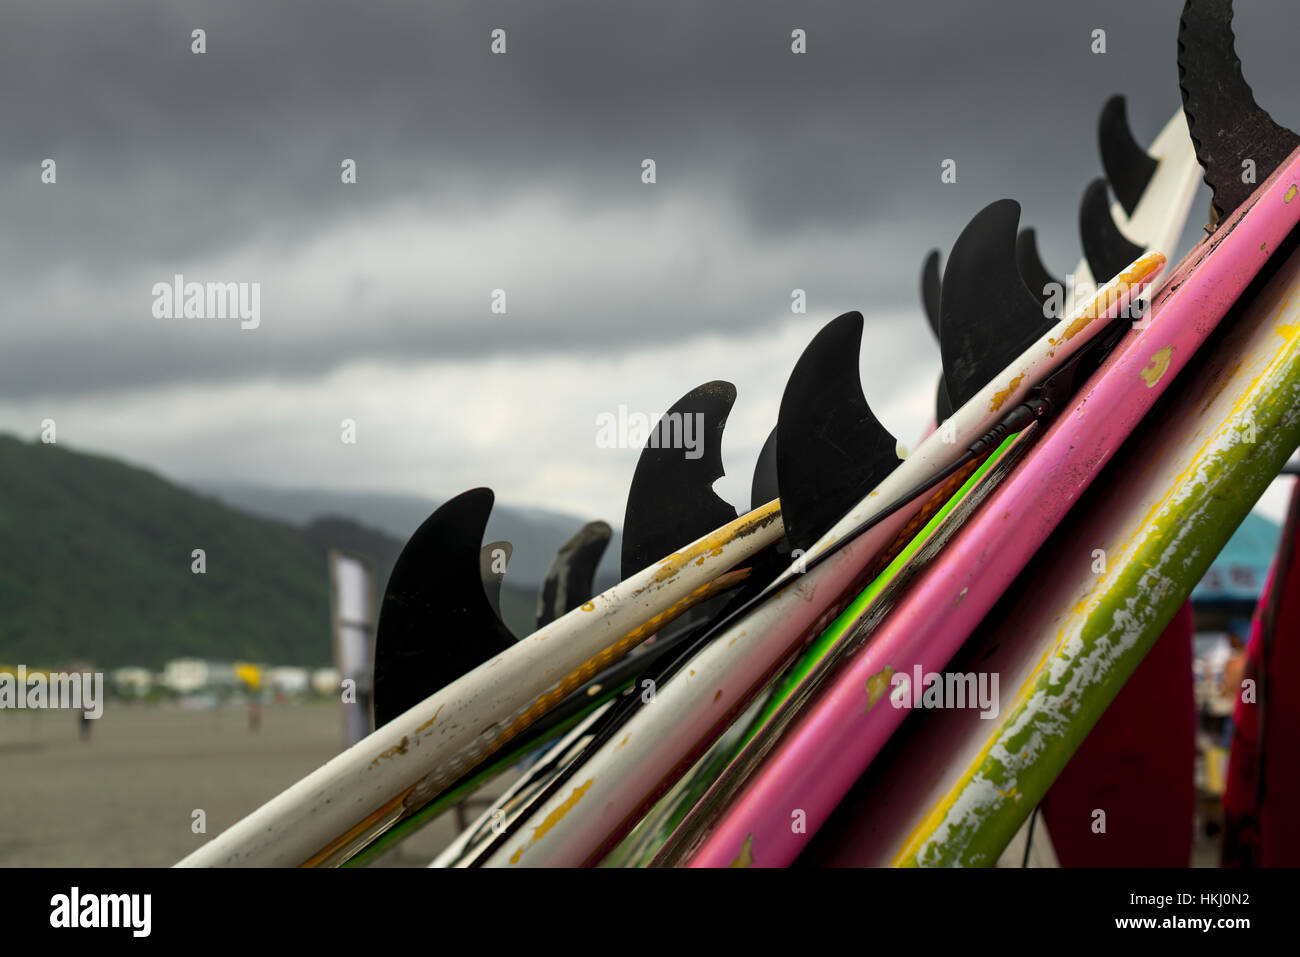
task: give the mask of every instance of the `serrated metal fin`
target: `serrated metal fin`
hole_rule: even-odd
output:
[[[1300,145],[1300,136],[1276,123],[1255,101],[1252,90],[1244,78],[1232,28],[1233,10],[1231,0],[1187,0],[1179,23],[1178,50],[1179,83],[1188,129],[1207,184],[1213,192],[1213,228],[1247,200],[1258,186]],[[1253,176],[1245,176],[1248,163],[1253,165]]]

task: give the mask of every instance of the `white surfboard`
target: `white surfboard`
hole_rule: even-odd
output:
[[[720,590],[719,577],[780,540],[784,534],[778,503],[774,501],[750,512],[636,574],[541,629],[445,687],[357,743],[180,861],[177,866],[272,866],[327,865],[341,862],[409,813],[417,809],[518,734],[572,690],[686,610]]]

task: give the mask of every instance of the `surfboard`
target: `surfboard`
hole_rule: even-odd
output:
[[[866,644],[819,694],[815,707],[791,721],[780,742],[767,754],[742,754],[684,825],[664,863],[688,862],[693,866],[727,866],[740,859],[755,866],[786,866],[792,861],[908,713],[889,704],[893,676],[921,665],[924,674],[940,670],[1162,393],[1295,224],[1300,206],[1293,203],[1300,161],[1295,154],[1266,180],[1254,196],[1186,257],[1154,297],[1144,327],[1132,329],[1085,386],[1077,402],[1045,431],[1031,457],[1006,480],[948,545],[944,560],[926,570],[884,622],[859,640]],[[790,827],[793,812],[800,812],[800,828]]]
[[[549,778],[577,758],[608,704],[586,716],[548,751],[522,776],[431,862],[429,866],[435,868],[470,867],[486,849],[494,832],[508,825],[513,818],[527,809],[532,793],[544,785]]]
[[[1091,340],[1165,263],[1162,254],[1148,253],[1096,293],[1095,297],[1061,321],[952,415],[949,428],[931,436],[808,551],[808,558],[828,557],[814,568],[798,560],[765,591],[766,600],[700,651],[643,707],[530,816],[521,836],[504,843],[486,862],[490,865],[560,866],[595,862],[627,832],[643,812],[718,735],[772,675],[803,643],[829,625],[871,578],[863,570],[918,512],[925,502],[916,500],[840,548],[836,542],[928,477],[959,458],[965,448],[1000,418],[1000,411],[1020,404],[1034,385]]]
[[[1131,217],[1119,199],[1108,210],[1116,228],[1152,249],[1171,249],[1181,234],[1200,175],[1200,168],[1181,108],[1176,112],[1146,152],[1136,145],[1126,122],[1123,97],[1113,97],[1104,108],[1098,134],[1106,172],[1118,181],[1111,186],[1133,206]],[[647,836],[652,833],[667,836],[663,829],[670,820],[674,825],[716,777],[723,757],[712,750],[688,774],[697,779],[692,787],[675,787],[636,828],[637,849],[623,848],[618,860],[644,863],[653,840]],[[725,736],[733,748],[748,743],[825,657],[847,629],[848,622],[837,620],[792,664],[766,694],[767,704],[747,730],[737,729]],[[1095,290],[1095,281],[1085,257],[1070,278],[1076,291]],[[864,609],[873,588],[881,588],[888,579],[883,575],[859,597],[850,610]],[[1040,263],[1025,273],[1031,292],[1036,284],[1029,277],[1035,274],[1050,279]],[[933,303],[926,303],[933,325],[937,319],[937,293]],[[910,544],[909,552],[920,547],[924,534]],[[955,505],[956,497],[945,506],[943,515]],[[981,475],[992,464],[990,459],[981,469]],[[935,519],[927,528],[931,529],[939,523]],[[927,290],[923,280],[923,299]]]
[[[445,789],[526,731],[527,727],[574,688],[697,603],[717,592],[724,573],[777,542],[783,536],[779,505],[774,501],[729,523],[572,610],[430,696],[339,755],[180,861],[178,866],[291,866],[341,863],[399,821],[438,797]]]
[[[1168,402],[1138,430],[1102,476],[1104,488],[1090,492],[1035,564],[1040,570],[982,630],[979,645],[964,650],[954,669],[976,668],[999,676],[1004,702],[992,721],[965,710],[926,710],[912,733],[869,771],[836,822],[808,851],[816,863],[843,866],[982,866],[992,861],[1039,801],[1300,440],[1300,255],[1293,251],[1258,295],[1242,304],[1174,385]],[[1103,807],[1077,825],[1104,836],[1108,816],[1123,810]]]
[[[837,619],[776,679],[746,715],[724,734],[681,781],[671,789],[637,825],[631,834],[601,862],[601,866],[645,866],[686,814],[741,748],[752,739],[807,678],[873,601],[912,564],[920,549],[935,536],[948,517],[993,468],[1017,437],[1018,433],[1007,438],[975,471],[929,520],[924,527]]]

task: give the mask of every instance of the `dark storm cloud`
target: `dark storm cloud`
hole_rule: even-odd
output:
[[[814,309],[912,305],[923,251],[950,244],[971,213],[1001,195],[1019,198],[1053,269],[1063,274],[1079,256],[1073,227],[1080,190],[1099,170],[1094,137],[1096,111],[1110,92],[1126,91],[1138,138],[1149,140],[1179,104],[1174,55],[1179,3],[903,3],[305,2],[16,3],[0,10],[0,204],[0,281],[7,291],[0,395],[70,392],[168,381],[316,374],[357,355],[382,359],[581,349],[609,352],[704,331],[756,332],[780,313],[793,286],[808,287]],[[255,334],[150,325],[148,288],[179,270],[196,279],[259,279],[276,317]],[[1287,105],[1295,12],[1273,3],[1241,6],[1238,46],[1261,101],[1283,123],[1300,119]],[[437,251],[408,260],[384,217],[465,236],[474,270]],[[509,325],[485,328],[487,290],[500,283],[514,296]],[[553,198],[557,211],[510,226],[537,196]],[[340,158],[358,159],[360,184],[339,186]],[[659,163],[657,186],[641,186],[638,165],[647,155]],[[508,30],[508,55],[488,55],[489,30]],[[41,186],[38,163],[56,157],[59,185]],[[808,55],[789,53],[791,28],[808,30]],[[957,159],[958,184],[940,185],[939,162]],[[192,28],[208,30],[208,54],[189,53]],[[1107,55],[1089,52],[1089,33],[1107,29]],[[350,257],[361,234],[374,260],[361,266]],[[306,252],[323,236],[335,243],[314,260]],[[666,208],[696,209],[699,216],[661,218]],[[245,273],[211,275],[224,263]]]

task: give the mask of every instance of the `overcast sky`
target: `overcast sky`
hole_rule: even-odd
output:
[[[505,500],[620,521],[637,450],[596,447],[597,413],[662,411],[691,386],[720,377],[740,391],[725,441],[723,494],[745,505],[750,471],[797,353],[824,321],[855,307],[868,316],[861,368],[869,401],[907,445],[925,425],[938,361],[917,301],[917,272],[929,247],[948,248],[972,213],[998,197],[1018,198],[1051,269],[1063,275],[1079,257],[1075,210],[1084,185],[1100,173],[1094,127],[1103,100],[1123,91],[1137,137],[1148,142],[1180,104],[1175,57],[1179,1],[1031,2],[609,2],[602,0],[291,2],[11,0],[0,7],[0,288],[0,428],[32,438],[45,417],[56,419],[60,443],[129,458],[180,479],[417,492],[440,498],[483,483]],[[1293,39],[1300,17],[1287,3],[1238,1],[1238,48],[1262,106],[1295,128]],[[261,327],[247,331],[232,321],[154,318],[152,286],[179,273],[190,280],[261,283]],[[1206,217],[1208,191],[1201,191],[1184,242],[1189,245]],[[794,287],[808,290],[808,316],[790,315]],[[357,444],[340,442],[340,419],[357,420]],[[807,30],[807,54],[790,53],[791,29]],[[958,183],[940,183],[940,162],[957,160]],[[1090,52],[1092,29],[1107,29],[1107,54]],[[490,313],[491,290],[506,290],[507,314]],[[42,159],[57,161],[57,184],[41,184]],[[339,182],[344,158],[357,161],[357,184]],[[207,53],[191,54],[192,29],[206,29]],[[490,53],[492,29],[506,30],[507,53]],[[642,159],[656,160],[657,183],[641,183]]]

